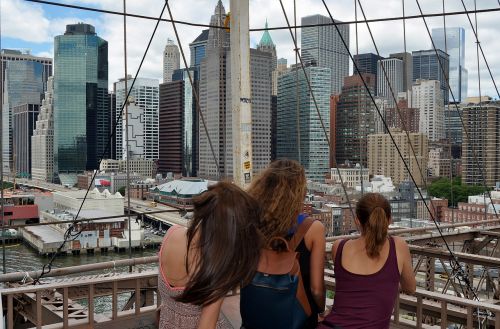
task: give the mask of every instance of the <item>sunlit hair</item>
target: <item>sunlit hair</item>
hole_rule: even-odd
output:
[[[370,258],[375,258],[379,256],[381,247],[382,247],[387,237],[389,223],[391,215],[391,209],[388,200],[380,194],[376,193],[367,193],[358,202],[356,206],[356,215],[361,225],[361,232],[365,239],[365,246],[367,253]]]
[[[302,210],[307,187],[304,169],[297,161],[285,159],[272,162],[259,176],[255,178],[248,190],[249,194],[260,202],[262,212],[260,225],[259,227],[267,241],[271,238],[278,236],[282,237],[287,235],[296,222],[298,216]]]
[[[215,185],[209,187],[207,191],[194,198],[194,215],[187,232],[188,248],[187,260],[191,259],[194,262],[190,266],[186,260],[186,269],[191,275],[183,293],[177,299],[178,301],[197,305],[207,305],[223,297],[230,291],[241,285],[249,284],[254,275],[258,262],[262,237],[258,231],[259,211],[259,206],[255,199],[235,185],[227,182],[220,182]],[[189,252],[197,252],[190,258]]]

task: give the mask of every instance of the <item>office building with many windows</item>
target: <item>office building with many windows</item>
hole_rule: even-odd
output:
[[[374,95],[375,76],[371,74],[364,74],[345,77],[344,84],[336,106],[336,123],[335,154],[338,167],[346,162],[358,163],[364,167],[367,165],[367,136],[377,132],[376,123],[379,116],[373,103],[362,81],[361,76],[368,86],[370,92]]]
[[[310,80],[313,93],[317,103],[321,117],[319,117],[302,69],[297,67],[280,77],[278,81],[277,127],[277,158],[287,158],[299,161],[304,166],[307,178],[316,181],[323,181],[330,172],[328,139],[330,126],[330,118],[331,72],[330,68],[313,66],[307,66],[306,73]],[[298,72],[299,100],[299,111],[297,114],[296,77]],[[326,130],[326,137],[322,124],[321,119]]]
[[[412,51],[413,63],[413,83],[420,79],[421,80],[435,80],[439,81],[439,85],[442,93],[444,104],[448,104],[449,100],[449,95],[447,79],[449,76],[449,55],[440,49],[436,50],[433,49],[429,50]]]
[[[417,80],[413,86],[411,101],[412,103],[411,108],[419,108],[419,131],[426,134],[430,141],[439,141],[445,137],[444,122],[445,121],[444,112],[443,94],[440,88],[440,82],[436,80]]]
[[[16,142],[14,133],[13,120],[14,108],[24,104],[40,105],[43,95],[47,77],[45,76],[46,72],[42,63],[31,60],[21,60],[17,61],[7,61],[5,64],[5,74],[3,86],[2,123],[2,144],[3,170],[6,174],[14,171],[18,172],[14,164],[15,153],[14,151]]]
[[[103,158],[109,158],[109,154],[105,154],[107,141],[109,137],[110,115],[108,92],[108,43],[97,35],[93,26],[88,24],[79,23],[66,26],[66,32],[62,35],[56,36],[54,46],[54,69],[57,73],[54,79],[54,147],[55,175],[63,184],[74,185],[77,179],[76,174],[88,170],[98,169],[98,159]]]
[[[154,160],[158,159],[159,153],[159,119],[158,115],[159,105],[159,82],[157,79],[145,78],[137,78],[133,87],[130,93],[131,101],[140,109],[136,109],[141,117],[133,121],[135,125],[141,125],[137,129],[142,130],[143,146],[142,157],[145,159]],[[125,132],[123,128],[125,117],[125,111],[124,104],[126,95],[125,88],[125,79],[123,78],[114,84],[114,90],[116,97],[116,116],[119,120],[116,131],[116,145],[117,158],[124,159],[126,152],[123,148],[125,144]],[[132,86],[133,79],[130,75],[127,79],[127,87],[129,91]],[[128,139],[132,140],[131,135]]]
[[[398,93],[404,91],[404,78],[403,80],[404,62],[397,58],[387,58],[378,61],[377,66],[377,87],[378,85],[377,95],[386,99],[389,107],[394,107],[396,104]]]
[[[462,182],[465,184],[493,186],[500,181],[500,101],[492,101],[473,104],[464,105],[462,115],[464,123],[468,131],[468,137],[463,139],[462,150]]]
[[[331,80],[331,94],[337,94],[341,92],[342,85],[345,77],[349,75],[349,54],[342,41],[342,37],[347,45],[349,45],[349,24],[337,26],[340,31],[340,36],[335,26],[331,25],[310,27],[306,27],[302,28],[301,43],[301,51],[302,61],[305,63],[315,62],[318,67],[330,68]],[[301,18],[301,25],[329,24],[333,21],[328,17],[320,15],[313,15]]]
[[[195,84],[195,88],[198,88],[198,76],[196,68],[189,69],[191,70],[182,69],[175,71],[172,82],[168,83],[160,84],[159,127],[159,149],[158,172],[164,174],[171,173],[188,177],[192,177],[197,175],[198,158],[198,116],[193,91],[188,74],[190,74]]]

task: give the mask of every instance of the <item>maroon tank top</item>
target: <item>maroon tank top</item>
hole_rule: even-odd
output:
[[[383,266],[378,272],[368,275],[362,275],[349,272],[342,265],[342,254],[344,246],[347,240],[341,241],[336,254],[334,265],[336,284],[334,303],[331,313],[327,316],[323,323],[329,327],[337,326],[343,329],[355,328],[358,329],[384,329],[389,328],[390,321],[395,301],[399,292],[399,287],[400,275],[398,267],[395,244],[393,238],[389,236],[390,248],[388,258]],[[317,328],[327,328],[321,325]]]

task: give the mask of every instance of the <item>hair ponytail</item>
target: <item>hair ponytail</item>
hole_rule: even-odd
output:
[[[364,228],[364,232],[366,244],[365,246],[367,253],[370,258],[374,258],[379,256],[380,250],[384,243],[387,236],[388,226],[389,222],[385,212],[381,207],[376,207],[371,213],[367,222]]]

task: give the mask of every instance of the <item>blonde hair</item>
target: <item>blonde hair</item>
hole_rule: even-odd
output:
[[[261,218],[259,228],[268,242],[270,238],[277,237],[283,237],[287,235],[293,227],[303,207],[303,203],[307,188],[304,168],[295,160],[282,159],[273,162],[256,178],[248,189],[248,193],[261,203]]]

